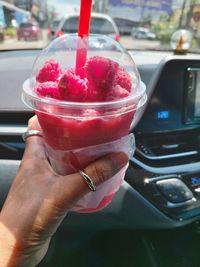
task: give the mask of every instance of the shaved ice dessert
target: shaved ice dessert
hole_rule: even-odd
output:
[[[134,126],[134,118],[138,109],[146,102],[145,86],[141,81],[134,63],[130,55],[125,52],[119,43],[108,37],[95,35],[88,38],[87,42],[75,35],[67,35],[59,38],[52,42],[42,53],[35,62],[30,79],[26,80],[23,87],[23,100],[30,107],[35,110],[42,129],[49,159],[54,169],[59,173],[63,175],[72,173],[85,168],[87,165],[100,157],[112,152],[125,150],[130,156],[134,141],[132,136],[129,136],[130,126]],[[94,212],[100,210],[108,205],[119,188],[123,180],[127,165],[116,177],[107,184],[103,184],[98,191],[89,193],[78,203],[74,209],[79,212]],[[87,60],[83,66],[77,71],[76,64],[76,49],[85,49],[86,45],[88,50]]]

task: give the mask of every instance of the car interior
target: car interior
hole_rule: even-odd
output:
[[[139,111],[136,128],[130,130],[135,134],[136,146],[134,155],[131,159],[123,184],[110,205],[100,212],[84,214],[70,211],[53,238],[46,256],[38,266],[88,266],[104,266],[169,267],[194,267],[199,265],[200,227],[199,223],[200,213],[200,157],[199,153],[200,139],[200,102],[199,98],[200,70],[200,58],[198,54],[176,55],[170,52],[129,51],[136,63],[142,80],[146,84],[148,99],[146,105]],[[34,114],[21,101],[22,83],[29,75],[34,61],[40,50],[33,49],[29,50],[0,51],[0,85],[1,89],[0,106],[0,205],[2,206],[21,160],[25,145],[21,136],[26,129],[28,120]]]

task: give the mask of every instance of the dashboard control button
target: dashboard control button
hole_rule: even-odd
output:
[[[161,193],[162,193],[167,200],[173,203],[177,203],[184,202],[193,198],[193,194],[192,193],[189,189],[181,180],[176,178],[171,178],[173,179],[168,179],[157,181],[156,184]]]
[[[196,192],[199,196],[200,192],[200,186],[199,186],[193,190]]]

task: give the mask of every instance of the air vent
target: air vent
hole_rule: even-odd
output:
[[[2,136],[1,134],[0,139],[0,143],[1,159],[10,159],[19,160],[22,158],[25,146],[24,142],[22,140],[21,136]]]
[[[34,114],[32,112],[24,111],[0,111],[0,126],[7,125],[14,125],[15,127],[16,123],[18,125],[23,124],[27,125],[27,123],[30,117],[32,117]]]
[[[25,145],[22,139],[22,134],[27,128],[27,124],[28,120],[33,114],[30,112],[0,112],[0,145],[1,159],[9,159],[20,160],[22,157],[24,150]]]
[[[200,161],[199,146],[199,138],[197,134],[193,132],[189,133],[162,134],[150,136],[146,135],[146,136],[136,138],[136,157],[139,157],[142,162],[150,164],[153,166],[171,166],[179,164],[187,164],[187,163]]]

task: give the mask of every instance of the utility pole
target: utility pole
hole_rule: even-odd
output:
[[[186,4],[186,0],[183,0],[181,11],[181,15],[180,16],[178,28],[181,28],[182,26],[182,25],[184,14]]]

